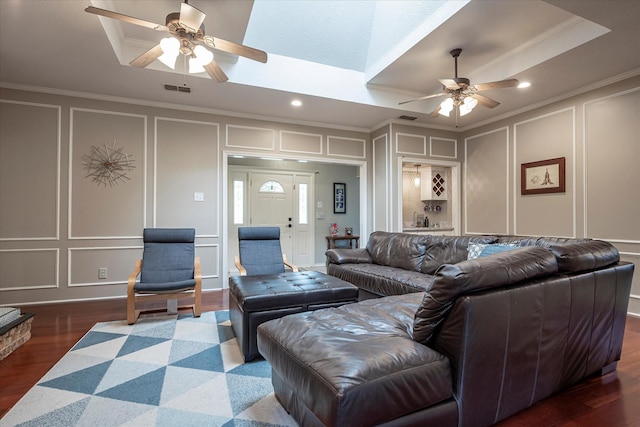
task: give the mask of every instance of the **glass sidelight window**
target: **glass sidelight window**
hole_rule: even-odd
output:
[[[244,203],[245,197],[244,180],[233,180],[233,224],[244,224]]]
[[[298,205],[298,220],[299,224],[309,224],[308,211],[309,211],[308,206],[308,184],[304,183],[299,184]]]

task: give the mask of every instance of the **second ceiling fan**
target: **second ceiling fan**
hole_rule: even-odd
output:
[[[114,19],[159,31],[168,32],[172,37],[165,38],[160,43],[130,62],[131,67],[144,68],[157,59],[174,69],[178,55],[182,54],[189,58],[189,73],[205,71],[215,82],[224,82],[228,80],[227,76],[213,58],[213,53],[206,48],[202,44],[214,49],[251,59],[263,63],[267,63],[267,54],[263,51],[219,38],[205,35],[204,21],[206,14],[191,5],[185,0],[181,5],[180,12],[169,13],[166,17],[165,26],[123,14],[91,6],[86,7],[86,12]]]
[[[455,64],[455,77],[451,79],[437,79],[443,86],[442,92],[400,102],[399,105],[447,95],[450,97],[439,104],[431,114],[432,117],[443,115],[448,117],[450,112],[457,107],[461,116],[469,113],[478,104],[489,108],[493,108],[501,104],[500,102],[486,96],[482,95],[476,92],[491,89],[506,88],[518,86],[519,82],[517,79],[510,79],[499,81],[476,84],[472,85],[468,78],[458,77],[458,65],[457,61],[462,49],[457,48],[450,51],[450,55],[454,58]]]

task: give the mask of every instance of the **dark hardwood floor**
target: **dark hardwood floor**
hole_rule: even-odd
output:
[[[566,426],[607,427],[640,426],[640,318],[628,317],[621,360],[616,371],[600,377],[593,377],[555,396],[545,400],[499,424],[500,427],[528,426]],[[21,307],[22,311],[35,313],[32,328],[32,338],[0,363],[0,418],[97,322],[126,319],[125,299],[99,301],[67,303]],[[212,291],[203,293],[203,311],[228,309],[227,291]]]

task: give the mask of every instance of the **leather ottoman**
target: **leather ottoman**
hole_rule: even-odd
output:
[[[233,330],[239,342],[245,361],[249,361],[260,355],[257,348],[257,326],[264,322],[291,314],[338,306],[358,301],[358,288],[351,284],[338,278],[314,271],[302,271],[277,274],[246,276],[234,276],[229,278],[229,315]]]

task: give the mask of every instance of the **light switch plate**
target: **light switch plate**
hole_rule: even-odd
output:
[[[317,208],[321,208],[323,207],[323,203],[322,201],[318,201],[317,204]]]
[[[202,192],[195,192],[194,195],[194,201],[199,202],[205,201],[204,200],[204,193]]]

